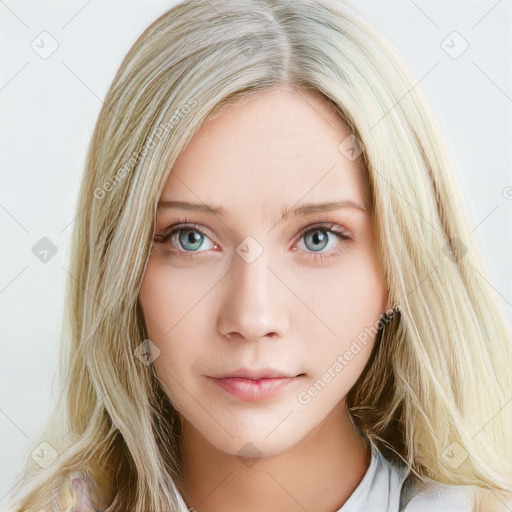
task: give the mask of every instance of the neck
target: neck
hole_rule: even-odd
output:
[[[231,454],[219,450],[209,442],[188,422],[184,420],[180,449],[181,453],[182,477],[178,487],[187,505],[200,512],[212,512],[216,510],[255,512],[278,510],[293,512],[308,510],[332,512],[341,508],[358,485],[369,467],[371,455],[369,445],[353,425],[344,404],[336,406],[324,420],[294,447],[284,452],[259,459],[255,465],[243,465],[236,454]]]

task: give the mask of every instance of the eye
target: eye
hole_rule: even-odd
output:
[[[183,223],[171,225],[163,232],[155,235],[154,241],[163,245],[171,245],[166,250],[169,256],[187,259],[195,258],[201,252],[218,247],[199,225],[187,223],[186,218]],[[305,256],[317,259],[324,259],[339,255],[346,247],[346,242],[353,240],[353,236],[341,226],[334,223],[324,223],[309,226],[301,232],[299,242],[303,242]],[[334,248],[325,252],[325,248]]]
[[[190,258],[195,255],[186,253],[203,252],[198,250],[201,248],[208,249],[217,248],[216,244],[212,242],[209,236],[195,224],[187,224],[183,223],[173,225],[169,227],[162,233],[155,235],[154,241],[160,244],[166,244],[170,242],[171,247],[168,251],[169,255],[185,258]],[[211,245],[205,244],[205,240],[209,240]],[[179,246],[181,249],[175,249]]]
[[[299,242],[303,242],[303,244],[306,248],[306,257],[319,258],[324,259],[339,255],[346,247],[346,242],[353,240],[353,236],[341,226],[334,223],[320,223],[312,226],[308,226],[302,233]],[[328,251],[322,251],[327,247],[335,249]]]

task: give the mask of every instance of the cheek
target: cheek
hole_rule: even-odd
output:
[[[177,284],[167,277],[159,265],[152,264],[151,260],[146,269],[139,296],[139,300],[143,313],[147,336],[158,348],[160,352],[158,357],[154,361],[155,369],[169,392],[173,387],[172,377],[182,367],[186,367],[184,363],[187,359],[186,349],[191,344],[180,342],[180,328],[186,317],[180,323],[180,318],[184,317],[183,304],[180,295],[177,291]],[[175,350],[177,345],[181,350]]]
[[[324,273],[317,273],[314,279],[306,281],[302,290],[303,295],[311,299],[308,303],[316,316],[305,314],[301,316],[302,332],[307,333],[309,360],[316,376],[324,383],[335,382],[331,389],[346,393],[357,379],[363,370],[371,354],[381,314],[386,310],[387,292],[381,269],[373,252],[362,248],[354,251],[339,265]],[[322,320],[323,325],[318,322],[318,318]]]
[[[205,330],[212,323],[206,321],[212,310],[211,296],[208,292],[212,285],[201,276],[181,269],[174,270],[167,264],[150,260],[146,269],[139,295],[139,300],[143,314],[148,338],[159,347],[161,357],[155,359],[156,370],[170,370],[174,373],[186,374],[197,357],[197,354],[205,353],[206,345],[211,338]]]
[[[335,265],[313,273],[307,278],[303,275],[296,282],[296,290],[300,290],[300,296],[306,298],[305,302],[324,324],[325,338],[328,339],[330,333],[332,338],[346,339],[356,336],[361,330],[374,324],[386,308],[387,298],[386,286],[378,260],[373,253],[362,247],[347,253],[345,258]],[[309,319],[313,321],[313,315],[306,315]]]
[[[188,323],[195,318],[200,308],[197,307],[203,300],[207,291],[205,280],[193,276],[188,272],[180,270],[173,271],[170,266],[155,259],[149,262],[144,276],[139,295],[140,304],[143,311],[148,335],[153,336],[156,340],[171,339],[181,326]]]
[[[143,313],[148,336],[152,341],[156,341],[163,336],[168,329],[172,326],[172,320],[168,315],[164,315],[165,311],[173,311],[173,308],[167,307],[173,303],[173,289],[167,286],[166,281],[159,278],[159,273],[155,266],[150,263],[147,267],[141,287],[139,295],[139,300]]]

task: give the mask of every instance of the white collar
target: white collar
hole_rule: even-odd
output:
[[[386,459],[374,443],[370,441],[371,451],[371,462],[364,476],[356,488],[341,508],[335,512],[399,512],[402,486],[409,473],[409,469],[405,464],[401,465],[393,464]]]

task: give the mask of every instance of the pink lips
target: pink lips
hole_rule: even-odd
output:
[[[245,401],[257,401],[272,397],[280,393],[300,379],[301,375],[294,377],[278,377],[254,379],[235,376],[237,377],[209,378],[215,383],[224,390],[238,398]]]

